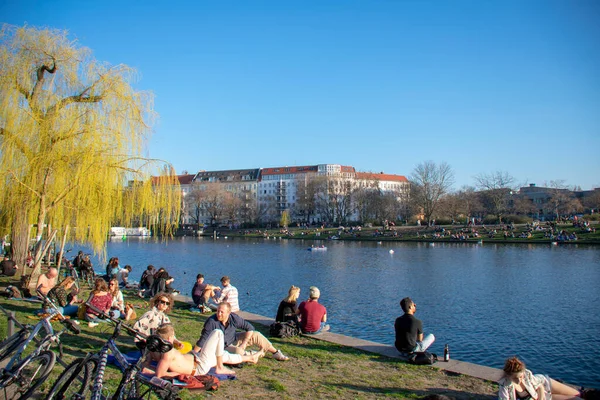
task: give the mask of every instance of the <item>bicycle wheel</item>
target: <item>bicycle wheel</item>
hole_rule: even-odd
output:
[[[68,365],[55,382],[45,400],[83,399],[89,389],[89,383],[98,362],[94,359],[90,359],[78,358]]]
[[[56,359],[55,353],[47,350],[34,357],[25,360],[14,369],[22,368],[15,381],[11,386],[14,388],[12,399],[24,400],[30,397],[37,389],[48,377],[55,363]]]
[[[18,349],[21,344],[25,339],[29,333],[27,330],[21,330],[14,334],[0,343],[0,363],[6,359],[10,358],[14,352]]]

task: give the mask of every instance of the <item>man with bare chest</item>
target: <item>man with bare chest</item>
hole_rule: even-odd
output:
[[[150,361],[157,361],[155,375],[160,378],[165,377],[175,377],[181,374],[188,375],[206,375],[212,367],[216,367],[214,371],[218,374],[235,375],[234,371],[224,366],[224,363],[231,364],[238,364],[245,362],[256,363],[264,353],[260,352],[250,355],[243,355],[227,353],[224,349],[224,337],[223,332],[219,330],[214,330],[211,334],[199,353],[193,352],[182,354],[174,348],[165,353],[150,353],[144,369],[145,373],[153,373],[150,368]],[[175,333],[172,324],[163,324],[154,332],[163,339],[171,343],[175,341]]]

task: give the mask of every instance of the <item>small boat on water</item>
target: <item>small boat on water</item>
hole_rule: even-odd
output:
[[[327,249],[328,248],[322,245],[317,247],[316,246],[312,246],[307,249],[309,251],[326,251]]]

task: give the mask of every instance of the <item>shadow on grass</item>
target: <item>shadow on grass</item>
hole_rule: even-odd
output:
[[[346,384],[342,383],[329,383],[328,386],[336,387],[354,392],[369,394],[402,398],[415,398],[417,399],[436,394],[439,395],[444,395],[456,400],[468,400],[472,399],[485,400],[492,400],[497,398],[497,396],[455,390],[444,388],[430,388],[426,390],[414,390],[399,388],[380,388],[372,386]]]

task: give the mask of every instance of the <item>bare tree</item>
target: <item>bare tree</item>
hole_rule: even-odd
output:
[[[203,209],[204,193],[197,184],[193,184],[192,189],[185,197],[185,209],[187,210],[187,214],[196,225],[198,230],[203,214]]]
[[[311,218],[316,212],[316,200],[317,184],[312,177],[304,175],[306,176],[301,177],[296,180],[296,199],[295,206],[293,210],[293,214],[296,218],[309,223]]]
[[[557,220],[560,216],[574,213],[583,208],[579,200],[575,198],[574,193],[568,189],[564,180],[551,180],[549,186],[552,189],[550,197],[546,203],[548,210],[550,210]]]
[[[422,210],[425,219],[430,225],[437,209],[441,198],[448,193],[454,181],[454,175],[451,167],[445,162],[441,162],[439,165],[432,161],[426,161],[417,165],[412,172],[409,178],[411,185],[411,200],[416,206]]]
[[[515,178],[506,172],[501,171],[497,171],[489,174],[480,174],[474,177],[477,186],[481,191],[482,201],[488,212],[498,218],[499,223],[502,223],[502,216],[505,215],[509,208],[510,195],[514,189]]]

